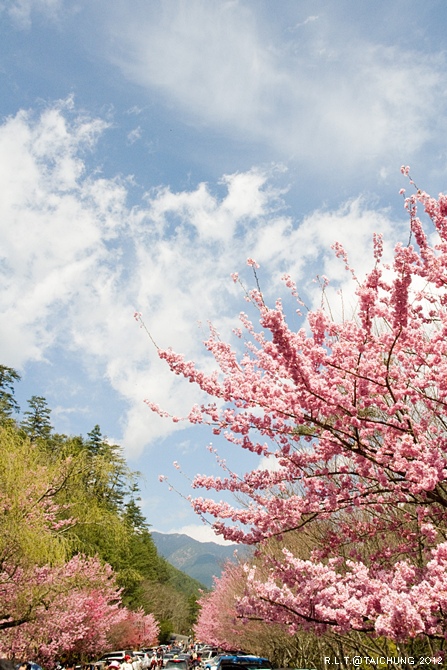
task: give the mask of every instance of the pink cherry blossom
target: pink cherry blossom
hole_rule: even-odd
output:
[[[31,657],[42,662],[47,667],[52,667],[56,659],[65,653],[71,656],[82,654],[89,655],[99,654],[108,646],[111,632],[128,620],[139,621],[145,632],[145,643],[150,644],[158,637],[158,626],[152,615],[130,612],[121,604],[121,590],[117,587],[112,569],[95,558],[87,558],[77,555],[68,562],[55,566],[33,566],[27,569],[13,567],[9,572],[6,564],[0,574],[0,650],[19,658]],[[20,619],[21,624],[8,627],[8,623]]]
[[[443,640],[447,635],[447,547],[445,540],[447,515],[447,196],[432,197],[420,190],[405,199],[412,239],[395,247],[392,268],[382,263],[383,245],[381,235],[374,235],[371,268],[361,281],[340,243],[333,248],[353,280],[359,306],[355,317],[337,323],[323,307],[309,312],[300,329],[290,325],[280,300],[268,307],[258,286],[247,295],[258,312],[258,325],[241,313],[241,329],[245,334],[245,351],[224,342],[212,327],[205,346],[215,359],[216,371],[209,375],[170,349],[158,351],[172,371],[198,386],[209,398],[209,403],[192,407],[187,419],[192,423],[208,425],[211,431],[244,450],[273,459],[279,467],[234,473],[222,458],[223,476],[196,475],[192,486],[202,494],[190,500],[196,513],[214,520],[214,530],[228,540],[258,545],[257,567],[247,567],[245,588],[234,605],[238,616],[280,623],[292,633],[300,628],[316,630],[359,631],[400,641],[420,636]],[[266,550],[273,541],[298,535],[313,541],[306,557],[297,550],[272,553]],[[284,280],[301,308],[297,285],[286,275]],[[206,612],[213,596],[201,600]],[[152,409],[165,417],[167,413],[150,403]],[[411,180],[408,165],[401,172]],[[258,265],[250,258],[247,263],[255,269]],[[428,226],[418,214],[421,207]]]

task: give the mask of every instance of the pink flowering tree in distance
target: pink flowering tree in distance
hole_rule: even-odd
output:
[[[172,349],[158,351],[173,372],[198,385],[210,398],[210,403],[193,407],[187,419],[194,424],[208,424],[213,432],[243,449],[276,462],[276,467],[235,473],[228,468],[223,477],[196,475],[193,488],[234,494],[234,502],[218,501],[212,497],[190,498],[197,514],[214,517],[214,530],[228,540],[257,545],[261,558],[247,568],[247,586],[237,605],[239,616],[280,623],[292,633],[303,627],[317,631],[360,632],[400,642],[411,639],[443,640],[447,634],[447,478],[447,196],[432,197],[419,190],[405,200],[411,228],[410,242],[396,245],[391,267],[383,263],[382,238],[374,235],[372,267],[364,279],[358,280],[341,245],[333,246],[354,281],[359,307],[352,318],[335,321],[324,307],[307,313],[307,320],[298,331],[289,326],[281,302],[268,307],[259,288],[248,293],[259,314],[259,327],[243,313],[241,317],[246,349],[240,355],[213,330],[205,344],[217,363],[218,371],[207,375]],[[288,275],[284,281],[302,308],[296,285]],[[422,207],[428,217],[425,226],[417,212]],[[166,417],[166,412],[149,402],[151,409]]]
[[[198,618],[194,628],[195,638],[209,644],[227,650],[235,649],[240,647],[242,623],[238,617],[235,609],[237,597],[242,595],[245,578],[242,565],[227,563],[220,578],[214,578],[214,586],[213,590],[202,595],[198,602],[200,607]]]
[[[111,627],[108,632],[107,637],[110,647],[117,649],[138,649],[155,645],[158,640],[158,636],[160,631],[158,623],[152,614],[147,614],[141,609],[137,611],[126,610],[125,616]]]

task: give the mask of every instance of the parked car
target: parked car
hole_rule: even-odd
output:
[[[206,670],[216,670],[221,658],[226,657],[236,657],[247,656],[246,652],[240,651],[235,651],[231,650],[231,651],[216,653],[213,652],[214,655],[209,659],[202,662],[202,667]]]
[[[249,655],[224,655],[220,656],[216,666],[216,670],[272,670],[273,667],[271,663],[268,659],[261,657]]]
[[[166,670],[172,669],[173,670],[188,670],[189,666],[188,660],[186,659],[176,658],[172,658],[167,661],[165,666],[164,666]]]
[[[220,654],[213,657],[212,657],[203,663],[203,666],[205,670],[215,670],[216,667],[218,662],[222,655],[223,654]]]
[[[16,670],[22,665],[26,663],[29,667],[29,670],[43,670],[41,666],[35,662],[31,661],[24,661],[20,663],[14,662],[16,663],[12,663],[12,667],[16,668]]]
[[[178,659],[187,661],[188,665],[191,663],[192,658],[191,654],[184,652],[183,653],[179,653],[177,656]]]
[[[209,660],[210,661],[215,658],[218,654],[219,653],[215,650],[207,649],[203,651],[198,650],[200,651],[196,652],[200,655],[203,668]]]

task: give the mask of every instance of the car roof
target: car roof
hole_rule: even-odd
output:
[[[267,668],[271,668],[272,666],[270,662],[267,658],[251,655],[223,655],[219,660],[218,667],[224,666],[225,667],[234,665],[239,666],[255,664],[255,665]]]
[[[188,659],[184,658],[171,658],[173,659],[168,659],[167,664],[171,664],[172,663],[176,664],[181,663],[186,663]]]
[[[119,651],[114,651],[103,654],[104,655],[100,658],[106,658],[119,657],[127,655],[132,655],[132,651],[130,650],[117,650]]]
[[[267,658],[253,655],[245,654],[224,654],[220,656],[220,660],[226,660],[228,659],[237,662],[251,661],[256,660],[269,661]]]

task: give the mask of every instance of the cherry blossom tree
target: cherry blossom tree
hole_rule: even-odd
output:
[[[102,565],[98,559],[76,556],[68,562],[56,566],[44,565],[25,570],[18,568],[3,584],[2,592],[3,602],[10,602],[11,620],[17,623],[14,608],[21,610],[21,624],[8,627],[8,619],[3,622],[4,627],[0,632],[0,649],[19,658],[33,657],[50,666],[59,655],[66,654],[73,656],[101,651],[106,645],[109,628],[126,617],[128,613],[121,605],[120,593],[110,566]]]
[[[5,627],[0,632],[0,650],[19,658],[34,658],[50,668],[59,657],[80,658],[100,653],[114,642],[125,647],[155,643],[158,633],[158,625],[152,614],[145,615],[143,611],[133,612],[122,606],[121,591],[117,586],[115,576],[110,566],[102,564],[97,558],[85,558],[77,555],[67,563],[56,567],[47,566],[39,567],[35,566],[33,571],[16,571],[13,579],[9,580],[9,588],[2,591],[3,597],[17,606],[21,606],[28,615],[20,625]],[[37,596],[37,601],[32,600]]]
[[[234,493],[234,502],[206,497],[190,498],[196,513],[214,518],[214,530],[228,540],[258,545],[260,552],[266,543],[292,534],[313,535],[313,542],[301,549],[265,555],[264,564],[247,566],[247,589],[237,604],[239,616],[280,623],[292,633],[302,628],[317,631],[360,632],[401,641],[418,638],[442,641],[447,634],[447,487],[446,478],[447,418],[447,196],[432,197],[419,190],[405,200],[411,231],[410,242],[396,245],[391,266],[384,262],[381,235],[374,235],[372,267],[364,278],[358,278],[343,248],[337,244],[333,248],[353,278],[359,308],[352,317],[334,321],[328,308],[309,311],[298,329],[289,325],[282,302],[269,306],[258,287],[247,295],[260,314],[258,327],[242,313],[240,337],[245,339],[245,351],[224,342],[213,328],[205,345],[219,366],[213,374],[201,372],[196,365],[170,349],[158,351],[173,372],[198,385],[211,401],[192,408],[187,418],[192,424],[208,424],[213,433],[249,452],[275,461],[276,467],[235,473],[223,461],[224,477],[197,475],[192,487],[212,491],[218,496]],[[297,287],[289,275],[283,279],[298,303],[298,310],[304,311]],[[167,413],[149,401],[150,408],[165,417]],[[427,214],[425,224],[418,213],[418,207]]]
[[[75,478],[83,469],[83,459],[70,456],[48,459],[48,454],[32,443],[12,426],[8,424],[0,429],[0,652],[18,658],[33,658],[49,669],[61,655],[78,658],[102,652],[109,644],[109,635],[122,621],[138,624],[151,642],[157,637],[157,625],[153,616],[139,612],[133,613],[123,606],[122,589],[118,587],[116,575],[110,566],[96,557],[87,557],[79,554],[73,555],[74,540],[69,534],[77,520],[72,517],[73,504],[59,500],[57,496],[69,486],[74,486]]]
[[[237,598],[243,595],[245,577],[243,566],[235,563],[227,563],[219,579],[214,577],[214,586],[213,590],[203,595],[199,600],[200,611],[194,630],[196,639],[203,641],[211,645],[227,650],[235,649],[240,646],[242,624],[236,613]]]
[[[113,625],[108,632],[107,637],[110,646],[114,648],[133,649],[138,649],[155,645],[158,640],[159,630],[159,626],[153,614],[147,614],[141,609],[135,612],[127,609],[125,617]]]
[[[214,578],[213,590],[202,595],[198,602],[200,609],[198,619],[194,629],[196,639],[224,650],[244,650],[269,659],[277,667],[318,667],[324,657],[350,658],[351,655],[393,657],[397,647],[391,642],[383,638],[373,640],[365,634],[355,632],[341,636],[331,631],[319,636],[307,630],[303,631],[299,630],[293,635],[277,621],[265,621],[260,609],[259,615],[243,618],[238,615],[239,607],[238,603],[247,587],[247,569],[245,565],[229,562],[225,565],[220,578]],[[259,556],[251,558],[253,562],[260,564]],[[409,648],[408,655],[412,655],[413,651]]]

